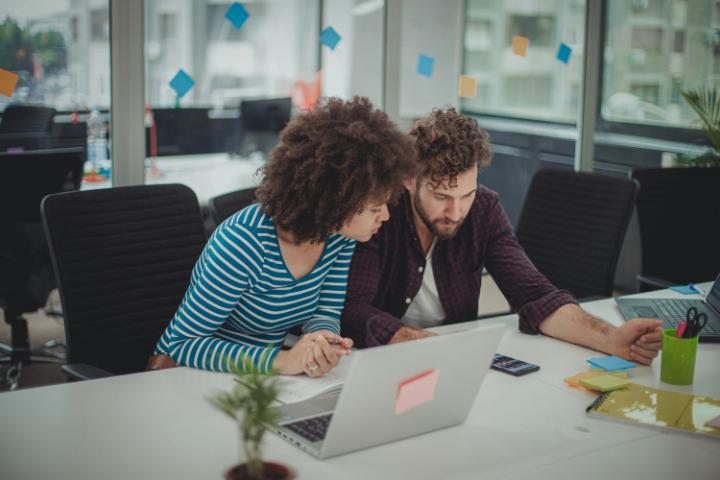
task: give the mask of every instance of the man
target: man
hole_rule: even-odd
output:
[[[390,218],[372,240],[356,248],[351,266],[346,301],[342,317],[343,335],[350,336],[359,348],[422,338],[433,334],[423,329],[437,325],[474,320],[477,314],[483,267],[490,273],[519,317],[520,331],[532,334],[540,333],[644,364],[650,364],[661,346],[662,322],[654,319],[636,319],[616,327],[582,310],[569,292],[557,289],[534,267],[517,240],[496,193],[477,183],[478,168],[489,165],[491,158],[489,139],[473,120],[451,109],[444,111],[436,110],[426,118],[417,122],[410,133],[415,142],[418,155],[418,172],[416,178],[406,181],[406,190],[390,213]]]

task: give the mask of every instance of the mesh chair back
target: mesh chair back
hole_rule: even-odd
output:
[[[720,167],[706,168],[670,168],[633,170],[632,177],[640,183],[637,205],[642,251],[642,275],[649,276],[674,284],[683,284],[713,280],[720,271],[720,195]]]
[[[256,202],[255,192],[256,188],[250,188],[239,190],[218,196],[209,200],[209,207],[215,222],[218,225],[226,219],[238,211]]]
[[[630,179],[561,170],[547,169],[538,172],[531,182],[517,229],[517,238],[537,268],[558,288],[569,290],[578,298],[611,295],[618,256],[634,206],[637,184]]]
[[[35,223],[40,224],[40,202],[47,195],[80,188],[82,171],[85,160],[85,148],[68,148],[54,150],[32,151],[17,153],[0,153],[0,218],[5,217],[15,222]]]
[[[142,371],[157,341],[178,307],[187,288],[193,267],[203,248],[206,238],[197,199],[193,191],[182,185],[155,185],[123,187],[91,191],[74,192],[48,196],[43,200],[42,213],[63,307],[70,363],[87,363],[117,374]]]
[[[50,290],[54,288],[51,262],[41,222],[40,203],[46,195],[79,189],[85,156],[85,148],[67,148],[55,150],[14,153],[0,153],[0,256],[4,260],[0,266],[0,277],[10,278],[9,287],[0,292],[0,303],[4,303],[7,321],[23,313],[33,311],[44,306]]]
[[[42,133],[49,133],[55,113],[55,109],[48,107],[24,105],[8,105],[2,113],[2,117],[0,121],[0,134]]]

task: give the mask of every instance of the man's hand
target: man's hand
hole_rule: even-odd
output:
[[[650,364],[660,350],[662,341],[662,320],[644,318],[631,320],[617,327],[584,311],[577,304],[566,304],[559,308],[541,323],[539,328],[542,333],[565,341],[614,355],[646,365]]]
[[[342,356],[350,355],[350,349],[353,344],[351,339],[341,337],[329,331],[322,330],[302,336],[290,350],[279,352],[273,363],[273,369],[281,374],[292,375],[304,373],[312,377],[320,377],[324,375],[338,364]]]
[[[415,340],[428,337],[435,336],[436,334],[425,330],[412,328],[404,326],[399,328],[390,340],[389,344],[397,343],[411,340]]]
[[[624,324],[611,330],[609,334],[609,353],[646,365],[650,365],[652,361],[657,355],[662,346],[663,322],[660,320],[645,318],[638,318],[630,320]]]

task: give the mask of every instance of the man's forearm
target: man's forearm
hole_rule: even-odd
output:
[[[611,333],[616,327],[601,319],[590,314],[575,304],[566,304],[556,310],[540,324],[539,329],[544,334],[567,342],[612,354],[612,345],[610,338]]]

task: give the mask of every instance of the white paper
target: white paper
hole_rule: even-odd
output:
[[[343,357],[335,368],[322,377],[314,378],[308,376],[304,374],[292,376],[283,376],[280,385],[280,393],[277,399],[284,404],[300,402],[317,396],[322,394],[341,389],[343,385],[347,375],[351,361],[351,357]]]

